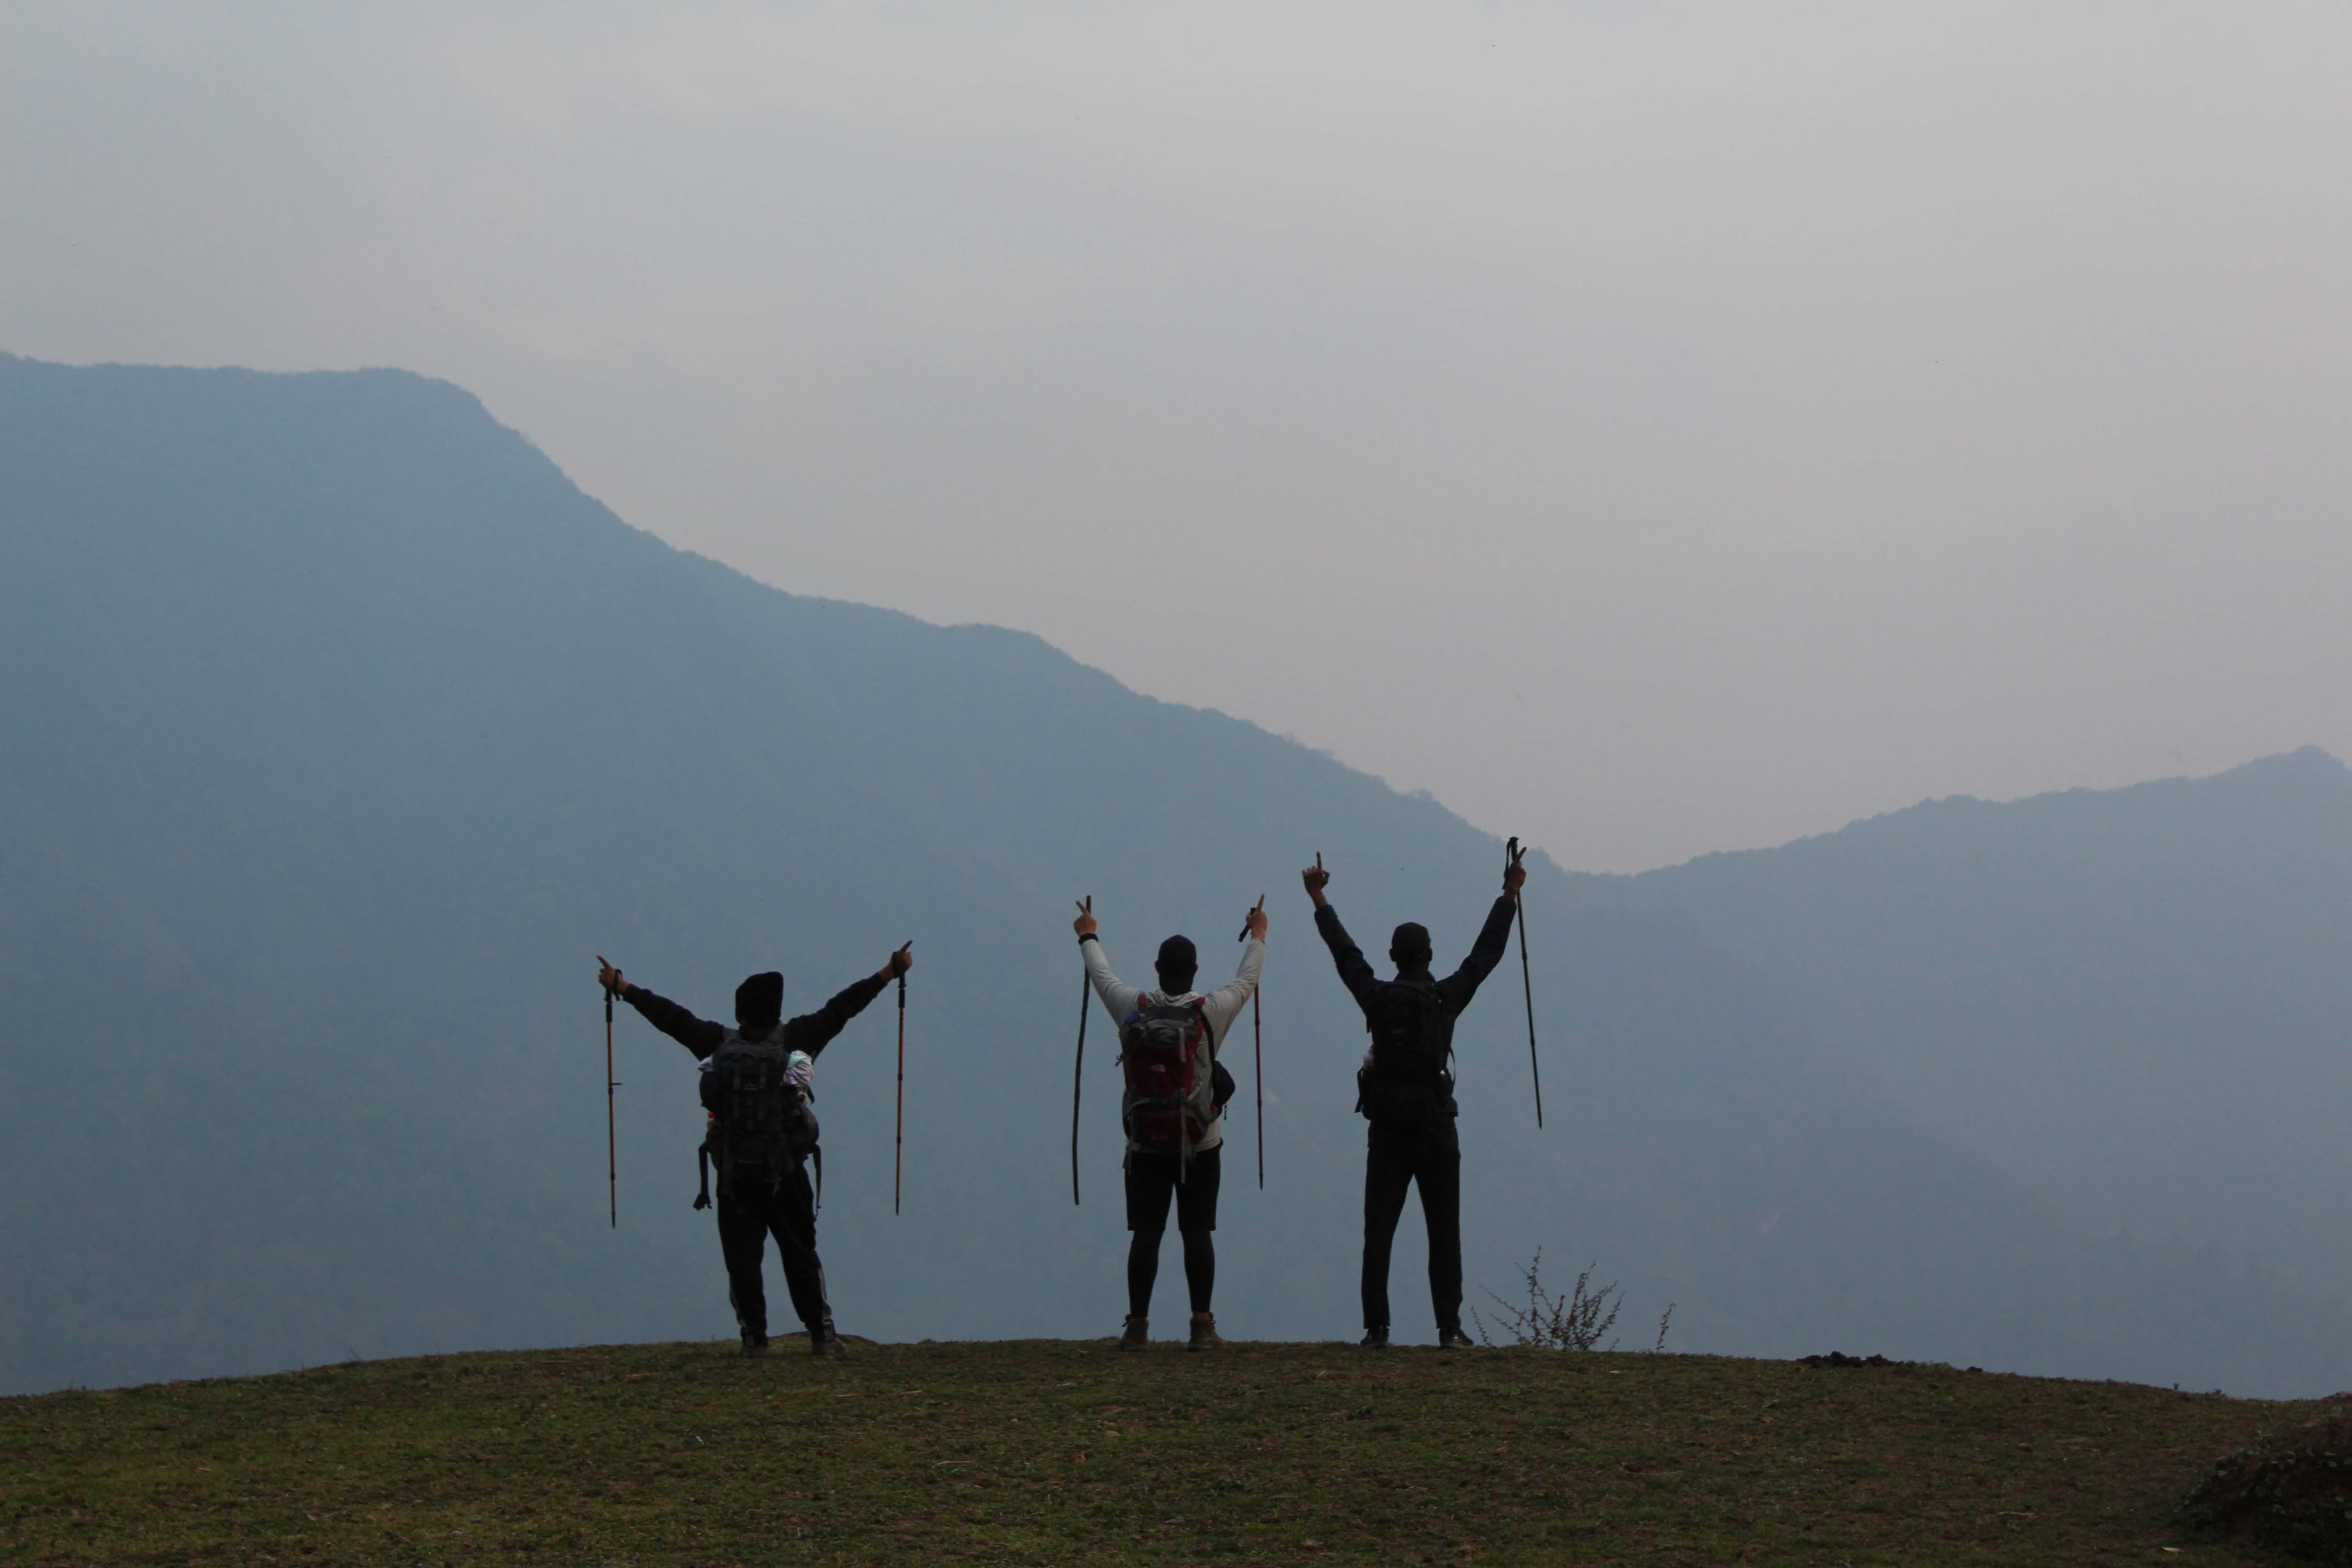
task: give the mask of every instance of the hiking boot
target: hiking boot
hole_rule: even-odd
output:
[[[1123,1331],[1117,1347],[1121,1351],[1144,1351],[1149,1347],[1148,1317],[1130,1315],[1125,1319]]]
[[[741,1355],[748,1357],[765,1355],[769,1348],[769,1340],[765,1334],[744,1331],[740,1335]]]
[[[1196,1352],[1205,1352],[1223,1348],[1227,1342],[1216,1333],[1213,1314],[1203,1312],[1192,1314],[1187,1350]]]
[[[1386,1326],[1369,1328],[1360,1342],[1360,1348],[1377,1349],[1391,1349],[1390,1331]]]
[[[1438,1337],[1438,1347],[1443,1350],[1476,1349],[1475,1343],[1457,1326],[1442,1330]]]
[[[846,1356],[845,1348],[831,1322],[827,1321],[811,1332],[811,1349],[814,1355],[823,1358],[843,1358]]]

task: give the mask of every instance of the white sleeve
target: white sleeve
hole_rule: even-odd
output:
[[[1119,981],[1112,972],[1097,939],[1082,942],[1080,945],[1087,976],[1102,1004],[1116,1024],[1123,1023],[1129,1014],[1134,1010],[1141,993]]]
[[[1264,962],[1265,943],[1255,937],[1244,945],[1235,980],[1202,999],[1202,1006],[1211,1026],[1213,1039],[1221,1045],[1226,1033],[1257,987]]]

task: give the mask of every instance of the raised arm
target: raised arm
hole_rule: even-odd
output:
[[[1455,1014],[1465,1011],[1480,985],[1504,957],[1526,872],[1515,860],[1506,871],[1505,889],[1489,912],[1469,955],[1456,971],[1439,983],[1440,992]]]
[[[1091,913],[1089,899],[1074,923],[1088,981],[1101,1003],[1116,1023],[1123,1023],[1128,1014],[1134,1010],[1142,993],[1118,980],[1101,950],[1096,919]]]
[[[1316,926],[1331,953],[1340,979],[1361,1007],[1368,1007],[1380,982],[1325,896],[1331,875],[1323,868],[1318,851],[1316,865],[1302,873],[1303,883],[1314,905]]]
[[[911,942],[898,950],[879,971],[844,988],[817,1011],[791,1019],[784,1026],[784,1043],[791,1048],[803,1051],[814,1059],[847,1023],[866,1008],[893,979],[911,968]]]
[[[1244,928],[1245,940],[1234,981],[1202,998],[1202,1005],[1216,1039],[1220,1042],[1258,985],[1264,963],[1266,921],[1261,898],[1259,907],[1249,912]]]
[[[634,1007],[656,1028],[673,1038],[700,1060],[717,1050],[725,1032],[722,1025],[699,1018],[685,1008],[640,986],[628,984],[618,970],[599,958],[600,984]]]

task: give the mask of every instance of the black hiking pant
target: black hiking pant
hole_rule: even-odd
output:
[[[794,1311],[814,1337],[831,1322],[822,1265],[815,1247],[815,1218],[813,1192],[804,1161],[775,1181],[766,1168],[738,1165],[719,1193],[716,1204],[717,1222],[739,1329],[748,1339],[765,1341],[767,1316],[762,1268],[765,1238],[773,1234]]]
[[[1147,1317],[1159,1268],[1159,1257],[1171,1200],[1176,1210],[1191,1308],[1195,1314],[1211,1311],[1215,1275],[1214,1233],[1221,1177],[1222,1144],[1194,1152],[1184,1165],[1176,1154],[1129,1151],[1125,1163],[1125,1195],[1131,1238],[1127,1268],[1130,1316]]]
[[[1410,1186],[1417,1181],[1428,1234],[1428,1275],[1438,1331],[1459,1331],[1462,1293],[1460,1228],[1460,1153],[1454,1118],[1444,1115],[1423,1123],[1370,1122],[1369,1130],[1365,1192],[1361,1298],[1366,1329],[1387,1329],[1391,1323],[1388,1287],[1391,1245]]]

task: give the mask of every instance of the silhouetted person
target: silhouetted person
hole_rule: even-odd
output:
[[[1316,907],[1316,925],[1334,957],[1339,976],[1363,1012],[1371,1043],[1358,1074],[1360,1111],[1369,1119],[1361,1292],[1366,1347],[1385,1348],[1390,1342],[1389,1271],[1391,1244],[1409,1186],[1418,1182],[1428,1237],[1428,1274],[1441,1348],[1470,1346],[1461,1328],[1460,1155],[1451,1063],[1453,1026],[1505,952],[1525,870],[1514,864],[1469,955],[1454,973],[1440,981],[1431,973],[1433,949],[1427,929],[1411,921],[1395,928],[1389,954],[1398,974],[1392,982],[1378,979],[1324,895],[1330,875],[1318,864],[1303,871],[1304,884]]]
[[[620,971],[599,959],[600,983],[634,1006],[648,1022],[688,1049],[702,1066],[702,1101],[709,1113],[710,1133],[705,1150],[717,1152],[719,1174],[717,1223],[743,1352],[762,1354],[769,1344],[762,1268],[765,1237],[773,1234],[793,1306],[810,1334],[812,1352],[822,1356],[842,1352],[830,1311],[823,1268],[816,1250],[814,1199],[805,1162],[816,1150],[817,1128],[811,1105],[813,1060],[892,980],[911,967],[910,942],[893,954],[882,969],[842,990],[817,1012],[782,1021],[783,977],[774,971],[749,976],[735,992],[735,1028],[701,1019],[673,1002],[625,981]]]
[[[1137,1352],[1147,1348],[1149,1309],[1171,1197],[1176,1210],[1192,1311],[1188,1349],[1205,1352],[1221,1346],[1212,1310],[1215,1263],[1213,1243],[1221,1170],[1222,1111],[1232,1084],[1215,1060],[1223,1037],[1256,987],[1263,964],[1266,918],[1262,910],[1251,911],[1237,977],[1207,996],[1192,991],[1198,958],[1192,942],[1179,934],[1162,942],[1155,963],[1159,988],[1140,991],[1118,980],[1101,952],[1094,914],[1084,910],[1074,923],[1089,978],[1103,1005],[1119,1025],[1123,1076],[1122,1122],[1129,1141],[1124,1164],[1127,1218],[1131,1238],[1127,1268],[1129,1303],[1119,1348]]]

